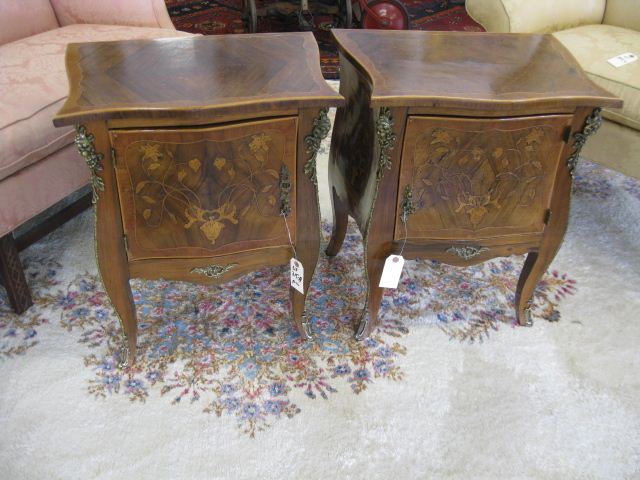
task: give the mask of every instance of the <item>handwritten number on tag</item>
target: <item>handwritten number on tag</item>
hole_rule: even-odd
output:
[[[290,263],[290,277],[291,287],[292,287],[304,295],[304,268],[302,264],[296,258],[291,258]]]

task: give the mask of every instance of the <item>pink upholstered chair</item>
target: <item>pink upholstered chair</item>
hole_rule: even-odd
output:
[[[155,38],[190,35],[174,30],[163,0],[0,0],[0,272],[11,306],[20,314],[32,304],[30,293],[18,255],[18,246],[14,237],[14,231],[33,217],[82,188],[88,183],[88,170],[73,145],[74,133],[72,128],[63,130],[52,127],[52,116],[64,102],[68,89],[64,60],[66,45],[71,42],[103,41],[142,38]]]

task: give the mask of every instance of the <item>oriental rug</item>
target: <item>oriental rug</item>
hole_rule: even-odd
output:
[[[435,478],[634,478],[640,474],[640,261],[637,239],[640,234],[640,182],[584,161],[578,167],[569,229],[563,247],[535,293],[534,327],[526,328],[514,325],[513,296],[523,257],[500,258],[472,268],[455,268],[433,262],[408,262],[398,290],[386,292],[381,309],[382,326],[367,341],[354,342],[352,334],[364,302],[364,277],[361,262],[361,237],[351,224],[343,250],[332,260],[322,255],[308,300],[315,340],[305,343],[291,327],[285,268],[264,269],[220,286],[206,287],[175,282],[132,281],[140,329],[138,362],[134,367],[118,368],[121,331],[98,278],[93,251],[92,213],[86,212],[28,249],[23,257],[36,305],[20,317],[10,311],[3,288],[0,295],[0,479],[212,478],[251,479],[309,478],[398,479]],[[325,141],[318,162],[322,217],[331,218],[326,175],[328,145]],[[325,220],[323,228],[325,245],[330,227]]]

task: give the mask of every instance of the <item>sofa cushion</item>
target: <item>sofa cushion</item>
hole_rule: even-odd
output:
[[[604,117],[640,131],[640,61],[617,68],[608,63],[608,59],[626,52],[640,53],[640,32],[609,25],[587,25],[557,32],[552,34],[557,38],[569,49],[592,80],[613,94],[623,99],[624,103],[622,109],[604,111]]]
[[[27,37],[36,34],[59,27],[57,19],[49,0],[0,0],[0,45]]]
[[[0,182],[0,236],[12,231],[41,212],[88,184],[89,180],[89,169],[84,165],[84,161],[73,145],[69,145],[39,162],[23,169]]]
[[[602,24],[613,25],[640,31],[640,4],[633,0],[607,0],[605,13]]]
[[[52,118],[64,102],[68,92],[68,84],[64,60],[66,45],[71,42],[106,41],[113,40],[186,36],[191,34],[174,30],[136,27],[85,24],[68,26],[49,31],[0,46],[0,89],[3,93],[0,102],[0,180],[32,164],[73,141],[73,128],[58,129],[53,126]]]

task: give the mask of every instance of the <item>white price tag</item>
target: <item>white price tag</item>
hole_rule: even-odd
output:
[[[296,258],[291,258],[290,263],[290,282],[292,287],[304,295],[304,269],[302,264]]]
[[[627,52],[611,58],[607,60],[610,64],[617,68],[633,62],[639,58],[635,53]]]
[[[379,287],[396,289],[398,285],[401,275],[405,259],[399,255],[391,255],[386,259],[381,278],[379,283]]]

